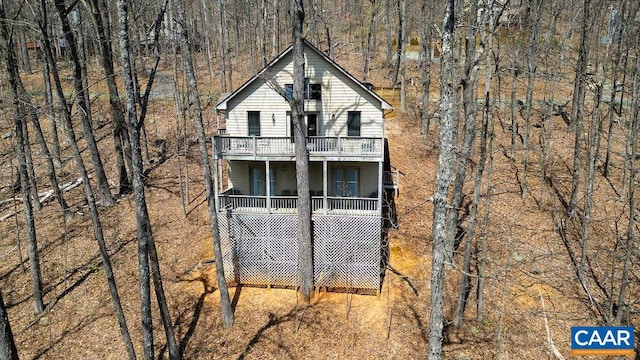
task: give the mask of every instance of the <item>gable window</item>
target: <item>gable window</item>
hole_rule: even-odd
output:
[[[321,100],[321,84],[309,84],[309,99],[320,100]]]
[[[285,92],[285,98],[288,102],[289,101],[292,99],[293,93],[293,84],[285,84],[284,88]]]
[[[361,134],[361,112],[359,111],[349,111],[348,113],[347,122],[347,126],[348,130],[347,135],[350,136],[360,136]]]
[[[305,77],[303,86],[304,96],[304,100],[321,100],[321,84],[314,83],[310,83],[310,79]],[[285,99],[288,101],[292,99],[293,93],[293,84],[285,84],[284,88],[285,92]]]
[[[332,174],[333,196],[340,197],[359,197],[359,169],[354,167],[349,167],[345,168],[341,167],[332,169]]]
[[[248,136],[260,136],[260,112],[258,111],[248,111]]]

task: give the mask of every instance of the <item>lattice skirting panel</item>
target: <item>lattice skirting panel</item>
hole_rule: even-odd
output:
[[[229,283],[261,285],[295,286],[299,283],[298,276],[297,216],[293,215],[219,213],[219,226],[226,279]],[[332,287],[366,289],[380,289],[380,272],[381,220],[375,217],[360,217],[314,216],[314,269],[315,285],[319,287]]]
[[[319,216],[314,218],[314,266],[315,286],[320,287],[329,287],[371,289],[378,290],[380,286],[381,236],[381,219],[374,217],[355,217]]]

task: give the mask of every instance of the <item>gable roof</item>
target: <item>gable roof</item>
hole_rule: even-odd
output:
[[[216,106],[216,110],[227,110],[227,102],[240,93],[251,84],[261,78],[263,74],[269,70],[274,65],[283,59],[288,54],[292,51],[292,44],[288,48],[270,62],[255,75],[230,94],[223,94]],[[363,91],[369,94],[381,103],[381,109],[391,109],[394,107],[374,92],[370,90],[352,75],[318,49],[305,39],[303,41],[304,45],[313,51],[335,68],[337,70],[343,74]]]

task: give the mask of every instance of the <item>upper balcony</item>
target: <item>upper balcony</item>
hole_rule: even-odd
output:
[[[214,136],[214,149],[213,153],[215,158],[223,158],[231,160],[262,160],[291,161],[295,159],[295,147],[291,137],[241,137],[221,135],[222,136]],[[384,161],[384,138],[364,137],[307,137],[307,144],[310,160],[315,161],[327,160],[332,161]]]

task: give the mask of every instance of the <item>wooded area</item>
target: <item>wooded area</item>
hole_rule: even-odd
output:
[[[261,302],[269,317],[252,334],[243,338],[234,322],[253,322],[239,314],[240,288],[229,289],[225,281],[213,190],[217,176],[210,162],[211,137],[223,121],[213,109],[220,95],[233,91],[293,43],[294,77],[291,116],[295,124],[296,168],[309,169],[305,152],[302,38],[306,39],[397,107],[387,114],[390,156],[405,177],[384,268],[381,306],[372,305],[384,329],[378,356],[449,358],[464,352],[466,358],[560,357],[569,350],[565,336],[569,325],[637,326],[640,322],[640,247],[636,196],[638,164],[638,117],[640,109],[640,2],[632,0],[333,1],[311,0],[198,1],[0,0],[0,109],[5,116],[0,123],[0,316],[0,353],[9,358],[48,358],[66,353],[60,346],[89,324],[43,336],[50,320],[65,302],[84,301],[78,288],[103,271],[105,278],[89,297],[111,301],[106,316],[114,323],[94,332],[116,331],[102,347],[104,358],[243,358],[259,347],[266,332],[293,321],[293,334],[322,323],[322,296],[313,296],[309,172],[298,170],[299,248],[300,287],[291,292],[296,305],[277,316]],[[204,339],[209,353],[190,343],[202,312],[210,312],[209,332],[227,340]],[[535,322],[541,341],[523,345],[532,335],[518,326],[543,317],[547,330]],[[186,278],[203,284],[199,300],[174,285]],[[169,244],[188,233],[187,228],[208,230],[175,246],[187,255],[176,255]],[[347,321],[348,340],[365,344],[346,348],[361,350],[366,343]],[[398,267],[408,253],[420,260],[414,266]],[[354,294],[347,293],[344,308],[349,322]],[[201,275],[214,258],[213,280]],[[395,348],[389,345],[392,331],[400,331]],[[393,295],[384,296],[397,276]],[[216,305],[203,309],[205,299]],[[196,305],[184,306],[185,296]],[[182,327],[190,313],[194,320]],[[404,320],[412,330],[402,330]],[[166,234],[171,225],[177,234]]]

